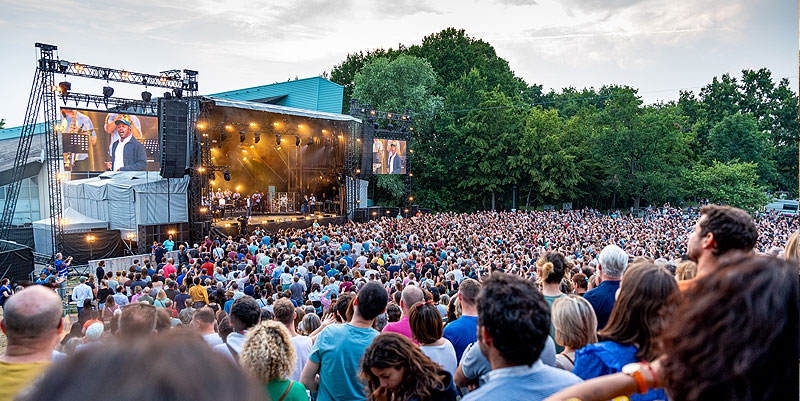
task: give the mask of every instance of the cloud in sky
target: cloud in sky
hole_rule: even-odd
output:
[[[60,0],[0,1],[0,48],[3,54],[1,83],[6,93],[0,101],[0,115],[11,127],[22,122],[35,60],[34,41],[57,44],[64,59],[152,73],[173,68],[198,69],[201,93],[210,93],[316,75],[331,68],[353,52],[421,43],[422,38],[450,26],[466,29],[467,33],[491,43],[517,74],[529,83],[551,88],[595,86],[612,83],[638,86],[648,102],[677,98],[677,91],[655,91],[672,88],[699,86],[726,72],[737,76],[742,68],[771,68],[775,77],[790,77],[797,83],[797,4],[792,2],[739,0],[723,2],[707,0],[538,0],[386,1],[343,0],[334,2],[318,0],[277,2],[262,0],[181,0],[167,2],[123,0],[115,2]],[[105,83],[72,79],[75,90],[97,92]],[[117,88],[120,96],[137,97],[142,88]]]

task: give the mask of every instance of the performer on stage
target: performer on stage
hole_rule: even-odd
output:
[[[109,148],[109,155],[113,157],[113,150],[112,148],[114,143],[120,140],[119,130],[115,121],[121,117],[125,117],[130,123],[129,126],[133,137],[139,141],[143,139],[141,128],[141,122],[137,116],[124,114],[110,113],[106,117],[106,122],[104,128],[106,132],[110,135]]]
[[[133,124],[128,115],[119,115],[114,121],[120,139],[112,144],[111,153],[111,166],[112,171],[143,171],[147,169],[146,151],[144,147],[133,135]]]
[[[394,141],[389,144],[389,152],[387,160],[387,166],[389,174],[402,174],[401,165],[401,161],[400,157],[398,153],[398,145]]]

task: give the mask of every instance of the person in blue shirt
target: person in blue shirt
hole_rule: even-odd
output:
[[[493,369],[484,375],[487,381],[476,390],[467,394],[462,400],[467,401],[492,399],[497,400],[541,400],[563,389],[582,381],[575,374],[544,364],[540,358],[549,334],[550,318],[550,309],[544,298],[533,282],[514,275],[502,273],[493,273],[485,282],[477,301],[479,344]],[[456,378],[461,373],[457,369]]]
[[[317,392],[317,401],[344,400],[362,400],[366,398],[363,384],[359,378],[359,365],[365,350],[379,334],[372,326],[376,317],[385,311],[388,300],[388,294],[381,284],[373,281],[365,285],[358,293],[353,302],[354,308],[352,319],[348,323],[329,325],[319,333],[312,347],[308,360],[301,374],[300,381],[310,392]]]
[[[629,266],[623,275],[618,298],[608,323],[597,335],[606,341],[588,345],[576,351],[573,373],[585,380],[601,376],[620,372],[624,366],[630,363],[642,361],[652,362],[660,356],[656,349],[656,339],[665,324],[661,311],[671,297],[679,292],[677,282],[672,274],[663,267],[642,263]],[[667,400],[665,392],[661,389],[653,389],[645,393],[630,396],[631,401]]]
[[[168,251],[172,251],[173,249],[175,244],[173,240],[171,235],[170,235],[167,240],[164,241],[163,244],[165,250]]]
[[[615,245],[608,245],[602,250],[598,256],[598,260],[599,264],[598,269],[602,282],[595,288],[585,293],[584,298],[589,301],[595,311],[597,318],[598,330],[603,329],[606,325],[611,314],[616,300],[616,293],[620,285],[620,279],[628,264],[628,255],[624,250]]]
[[[457,295],[462,309],[462,315],[445,326],[443,333],[443,337],[447,339],[453,346],[455,350],[457,358],[460,362],[463,353],[467,346],[477,340],[477,334],[478,312],[476,306],[477,299],[481,288],[479,282],[473,279],[467,279],[462,282]]]

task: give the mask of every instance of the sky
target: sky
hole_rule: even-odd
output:
[[[796,92],[798,84],[798,1],[697,0],[552,0],[429,1],[413,0],[337,1],[193,0],[150,1],[0,0],[0,116],[9,128],[22,123],[35,69],[36,41],[56,45],[63,60],[153,74],[174,68],[197,70],[201,95],[319,75],[344,60],[348,53],[422,43],[422,38],[448,27],[464,28],[468,35],[491,43],[499,56],[507,60],[512,70],[529,84],[540,84],[546,91],[570,87],[598,87],[609,83],[635,86],[646,103],[677,99],[679,89],[696,90],[726,72],[739,77],[742,69],[769,68],[776,79],[789,78]],[[100,94],[105,82],[69,77],[74,92]],[[140,98],[141,87],[113,83],[116,97]],[[156,96],[162,91],[150,88]]]

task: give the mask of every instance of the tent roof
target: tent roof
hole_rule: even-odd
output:
[[[67,207],[62,214],[62,218],[69,220],[64,226],[65,231],[78,231],[97,228],[108,229],[108,222],[93,218],[85,215],[72,208]],[[37,228],[42,228],[45,226],[49,227],[51,223],[50,218],[44,218],[46,219],[39,220],[33,223],[33,226]]]

